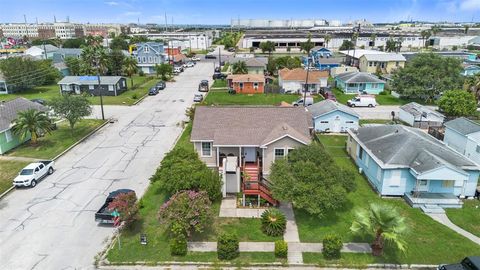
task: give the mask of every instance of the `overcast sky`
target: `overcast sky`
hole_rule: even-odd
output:
[[[72,0],[0,0],[0,22],[23,22],[24,13],[29,22],[35,22],[36,18],[41,22],[52,22],[55,15],[58,20],[65,20],[66,16],[70,16],[70,21],[86,23],[106,22],[127,23],[140,21],[140,23],[165,23],[164,15],[166,12],[170,24],[172,17],[175,24],[230,24],[231,18],[256,19],[306,19],[319,18],[340,20],[344,22],[357,19],[366,19],[373,22],[393,22],[401,20],[458,21],[466,22],[475,21],[480,21],[480,0],[295,0],[251,0],[233,1],[223,0],[219,1],[207,0]]]

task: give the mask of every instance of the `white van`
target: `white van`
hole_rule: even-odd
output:
[[[294,106],[304,106],[304,98],[301,98],[291,104]],[[313,105],[314,102],[313,97],[306,97],[305,101],[305,105],[308,106]]]
[[[377,103],[376,102],[375,97],[373,96],[367,95],[369,96],[358,96],[348,101],[347,100],[347,105],[351,107],[375,107]]]

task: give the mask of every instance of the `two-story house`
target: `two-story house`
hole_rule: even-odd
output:
[[[399,68],[403,68],[405,66],[406,58],[402,54],[392,53],[382,53],[380,54],[366,54],[362,55],[359,59],[359,68],[361,72],[376,73],[391,73],[395,70]]]
[[[445,125],[444,143],[473,161],[480,165],[480,124],[466,118],[461,117],[447,122],[446,121]]]
[[[440,208],[458,208],[462,206],[462,201],[457,198],[471,197],[475,195],[480,169],[478,165],[440,141],[418,129],[401,125],[380,125],[378,126],[361,127],[356,130],[348,129],[347,151],[371,185],[381,196],[403,196],[408,203],[427,212],[444,211]]]
[[[165,62],[166,57],[164,49],[164,45],[162,43],[154,42],[145,42],[143,43],[137,43],[135,47],[136,49],[132,51],[132,57],[135,57],[137,60],[139,69],[146,74],[155,74],[155,65],[160,64]]]
[[[222,177],[223,185],[222,192],[225,197],[227,193],[235,193],[242,192],[244,196],[256,196],[261,197],[273,204],[277,203],[271,196],[269,189],[269,184],[268,180],[272,163],[277,159],[285,158],[289,152],[300,146],[309,144],[311,140],[310,134],[312,127],[311,115],[303,107],[275,107],[223,106],[219,107],[203,106],[197,106],[191,134],[191,141],[201,160],[210,167],[218,170]]]

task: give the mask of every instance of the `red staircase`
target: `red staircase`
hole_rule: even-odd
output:
[[[243,169],[243,177],[242,190],[245,195],[259,195],[270,203],[275,206],[278,205],[278,201],[273,198],[268,185],[269,183],[264,179],[259,179],[260,173],[259,163],[245,163]]]

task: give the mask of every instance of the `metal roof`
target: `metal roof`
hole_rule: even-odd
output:
[[[386,83],[382,80],[381,80],[376,76],[372,74],[364,72],[346,72],[348,73],[343,73],[336,76],[335,78],[341,80],[346,83]]]
[[[458,132],[463,135],[466,135],[480,131],[480,124],[466,118],[462,117],[446,122],[445,125],[448,128],[450,128]]]
[[[86,85],[96,85],[98,84],[98,80],[97,76],[66,76],[56,84],[60,84],[58,85],[64,84],[71,85],[69,84]],[[121,76],[100,76],[100,84],[105,85],[113,85],[119,82],[123,77]]]
[[[409,113],[414,116],[419,116],[423,114],[423,113],[432,114],[438,117],[446,118],[445,117],[444,115],[429,108],[425,106],[419,104],[415,102],[412,102],[401,106],[400,109],[401,109]]]
[[[377,61],[381,62],[394,61],[406,61],[406,58],[401,54],[392,53],[389,53],[385,54],[367,54],[363,55],[366,59],[368,61]]]
[[[306,108],[310,111],[314,119],[318,117],[337,110],[354,116],[359,118],[360,116],[353,110],[349,107],[334,101],[330,100],[324,100],[322,101],[314,104]]]

